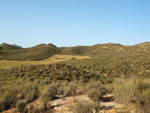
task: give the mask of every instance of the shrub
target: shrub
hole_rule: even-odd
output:
[[[87,94],[92,100],[97,101],[101,101],[104,94],[105,95],[107,93],[107,89],[103,87],[102,83],[100,82],[90,82],[87,86]]]
[[[77,86],[75,84],[69,83],[71,84],[67,87],[66,88],[64,94],[66,96],[73,96],[77,95],[77,91],[75,90],[77,90]]]
[[[148,83],[143,82],[141,83],[140,84],[140,90],[139,87],[139,83],[137,86],[137,90],[138,90],[136,95],[135,96],[135,102],[136,108],[138,112],[139,113],[149,113],[150,109],[150,104],[149,106],[150,100],[150,90],[149,86],[150,84]],[[142,88],[144,89],[141,89]]]
[[[23,77],[25,74],[26,73],[19,73],[19,77]]]
[[[41,103],[39,109],[42,110],[47,110],[49,107],[48,102],[54,98],[47,96],[45,96],[40,99]]]
[[[63,95],[65,91],[64,92],[65,86],[60,86],[58,89],[57,94],[59,95]]]
[[[71,60],[76,60],[76,57],[72,57]]]
[[[26,100],[28,103],[33,101],[34,100],[39,96],[39,92],[37,87],[35,87],[31,88],[27,93],[26,96]]]
[[[103,96],[101,91],[96,89],[92,89],[88,91],[87,94],[92,100],[97,101],[101,100],[102,96]]]
[[[23,101],[18,101],[16,105],[16,107],[17,111],[22,112],[26,112],[26,108],[27,102]]]
[[[141,80],[137,85],[137,91],[138,89],[141,93],[143,90],[146,90],[150,88],[150,84],[145,82]]]
[[[104,85],[99,81],[90,81],[88,84],[86,89],[88,90],[93,88],[96,89],[101,87],[102,86]]]
[[[52,84],[46,88],[43,92],[41,96],[42,100],[44,97],[50,97],[50,99],[53,99],[57,94],[58,88],[58,84]]]
[[[87,93],[86,92],[86,87],[85,89],[86,85],[84,84],[78,84],[78,86],[76,90],[76,93],[79,95]]]
[[[3,95],[4,96],[0,98],[2,98],[2,105],[4,106],[3,109],[6,110],[12,107],[13,106],[15,106],[17,101],[17,97],[15,92],[13,91],[9,91],[7,92]]]
[[[0,100],[0,112],[4,110],[4,106],[2,102]]]
[[[26,99],[27,103],[31,102],[37,98],[39,96],[39,92],[37,84],[33,84],[32,82],[32,84],[29,82],[27,82],[27,83],[21,86],[18,92],[20,94],[19,98],[22,99]]]
[[[94,103],[86,102],[81,102],[77,103],[73,109],[73,113],[93,113],[98,111],[99,109],[99,105]]]

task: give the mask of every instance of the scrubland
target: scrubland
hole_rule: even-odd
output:
[[[51,44],[46,45],[42,44],[34,47],[25,49],[21,48],[10,49],[11,46],[9,46],[9,51],[7,46],[0,51],[0,97],[0,112],[8,113],[6,111],[12,112],[19,113],[54,113],[59,111],[71,113],[98,113],[102,112],[125,113],[150,113],[150,56],[150,43],[143,43],[132,46],[123,46],[119,44],[109,44],[89,46],[65,47],[59,48]],[[121,103],[122,107],[115,107],[115,105],[120,105]],[[60,107],[65,106],[66,111]],[[32,51],[34,53],[32,56]]]

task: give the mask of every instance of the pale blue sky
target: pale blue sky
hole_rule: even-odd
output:
[[[6,42],[7,43],[20,45],[24,47],[29,47],[34,46],[41,43],[52,43],[58,46],[67,46],[86,45],[90,45],[108,43],[112,42],[113,43],[119,43],[125,45],[131,45],[143,42],[150,41],[150,0],[0,0],[0,43]]]

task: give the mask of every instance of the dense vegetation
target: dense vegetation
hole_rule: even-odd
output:
[[[63,80],[72,81],[76,80],[83,81],[87,82],[88,81],[91,79],[99,80],[103,78],[99,74],[95,74],[89,71],[87,71],[81,68],[76,68],[72,66],[67,65],[64,63],[56,63],[58,64],[42,65],[37,65],[21,66],[8,69],[2,70],[1,71],[1,77],[0,79],[1,81],[6,80],[10,78],[27,78],[32,80],[30,81],[34,81],[36,79],[46,79],[48,81],[52,81]]]
[[[127,77],[134,75],[140,76],[149,77],[150,71],[150,58],[149,56],[150,54],[140,54],[138,55],[130,55],[126,56],[120,55],[121,56],[115,55],[108,56],[110,55],[101,56],[94,58],[88,59],[77,60],[66,62],[66,64],[73,66],[75,66],[77,68],[81,68],[85,70],[87,70],[91,72],[95,72],[95,73],[103,75],[107,77],[121,77],[119,76],[123,75]]]

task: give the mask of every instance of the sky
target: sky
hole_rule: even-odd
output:
[[[15,44],[19,45],[23,47],[31,47],[43,43],[52,43],[59,47],[66,46],[89,45],[109,43],[119,43],[123,45],[132,45],[144,42],[150,42],[150,0],[0,0],[0,43],[4,43]]]

